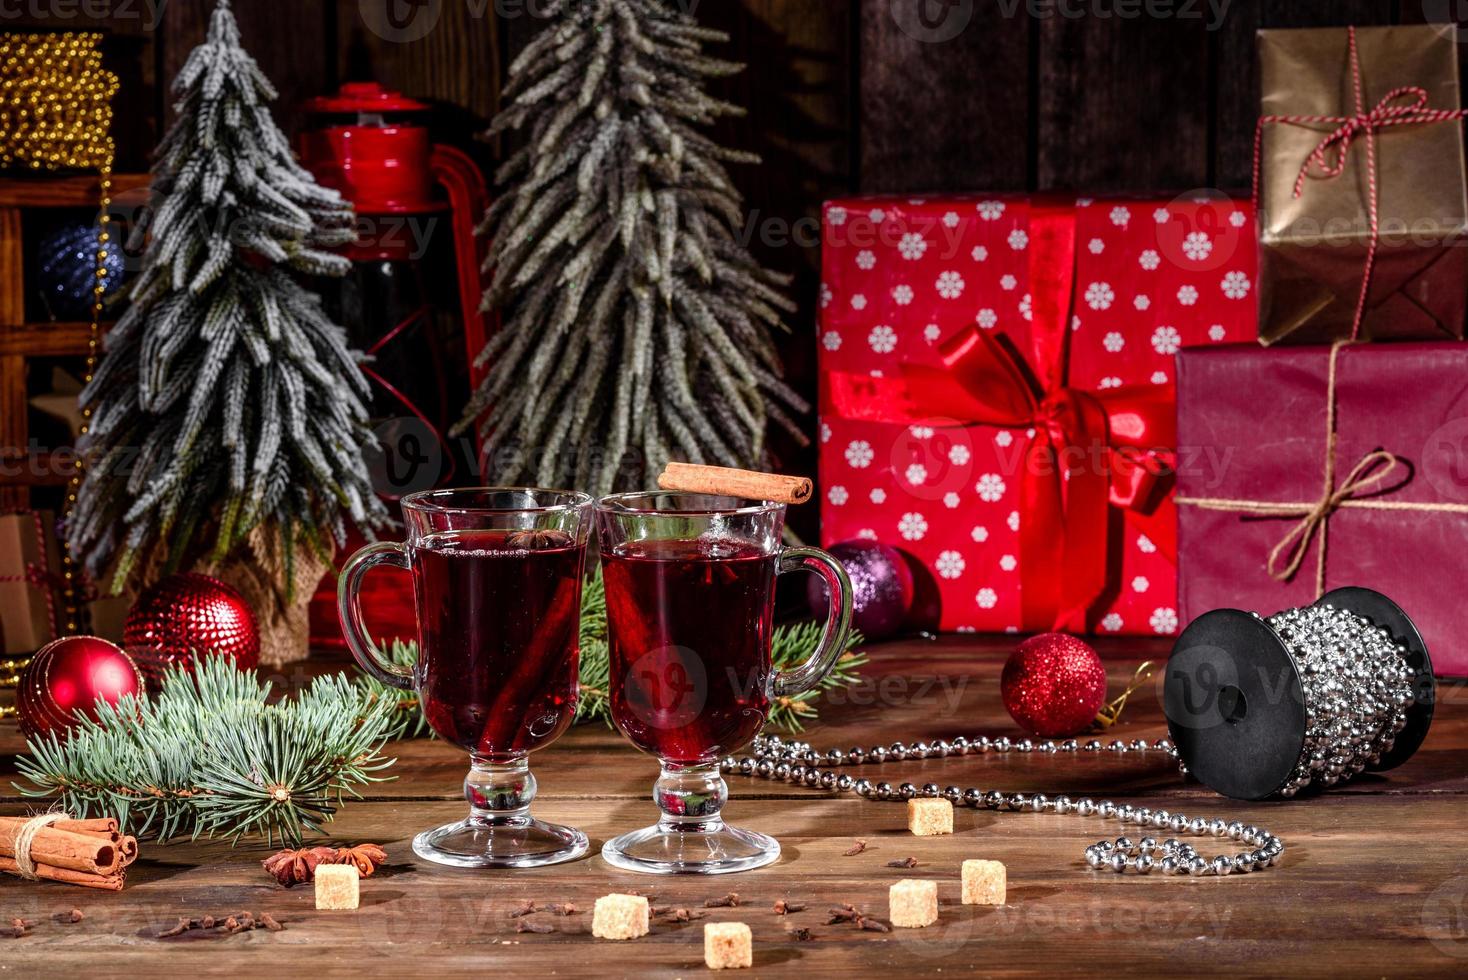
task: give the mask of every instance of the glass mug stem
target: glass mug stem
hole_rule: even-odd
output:
[[[662,814],[658,824],[665,833],[710,833],[724,829],[721,812],[728,798],[728,789],[718,763],[685,766],[664,762],[653,790],[653,797]]]
[[[523,826],[529,823],[529,807],[536,794],[537,782],[529,767],[528,758],[523,757],[503,762],[496,762],[473,755],[469,772],[464,781],[464,792],[471,809],[469,820],[484,826]]]

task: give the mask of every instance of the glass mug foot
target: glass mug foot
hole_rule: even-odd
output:
[[[413,840],[414,853],[426,860],[445,865],[464,868],[500,868],[533,867],[573,860],[584,855],[589,847],[588,837],[579,830],[530,817],[501,819],[481,819],[471,818],[420,833]]]
[[[779,858],[781,851],[778,841],[764,834],[720,824],[715,828],[680,830],[658,824],[625,834],[604,844],[601,853],[608,863],[622,870],[654,874],[718,874],[745,871],[771,864]]]
[[[604,844],[601,855],[610,865],[625,870],[654,874],[716,874],[737,872],[765,866],[780,858],[780,844],[770,836],[726,825],[720,815],[729,795],[717,763],[686,766],[664,763],[659,779],[654,785],[653,797],[663,815],[657,824],[623,835]]]
[[[589,848],[588,838],[580,830],[536,819],[528,813],[538,785],[526,759],[497,763],[475,758],[465,782],[465,795],[471,806],[467,819],[421,833],[414,838],[413,851],[424,859],[449,866],[469,868],[532,867],[568,861],[583,856]]]

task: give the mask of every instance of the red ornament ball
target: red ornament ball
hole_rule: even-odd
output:
[[[19,678],[16,700],[17,715],[23,732],[28,738],[50,734],[62,735],[71,730],[84,717],[97,720],[95,706],[99,698],[113,704],[125,696],[142,694],[144,681],[136,663],[115,645],[103,639],[90,636],[69,636],[52,641],[37,652]]]
[[[124,647],[138,663],[151,687],[159,686],[168,669],[177,664],[192,665],[200,655],[213,654],[228,656],[242,670],[254,669],[259,663],[260,635],[255,616],[242,595],[231,586],[215,578],[195,573],[169,575],[144,592],[129,610],[124,627]]]
[[[1016,722],[1030,733],[1046,737],[1064,737],[1078,734],[1090,726],[1105,701],[1107,686],[1105,670],[1099,656],[1091,646],[1076,637],[1061,633],[1045,633],[1026,639],[1011,654],[1002,672],[1001,689],[1004,705]]]

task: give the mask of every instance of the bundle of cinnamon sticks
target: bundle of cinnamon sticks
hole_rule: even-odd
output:
[[[136,859],[138,851],[136,838],[122,834],[115,818],[82,820],[60,819],[34,831],[29,850],[29,857],[35,878],[117,892],[123,888],[126,868]],[[17,845],[31,817],[0,817],[0,872],[24,877],[17,855]]]

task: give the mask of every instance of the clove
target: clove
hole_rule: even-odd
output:
[[[731,892],[722,897],[708,900],[704,904],[704,908],[737,907],[740,903],[740,897],[737,893]]]
[[[843,856],[854,856],[859,854],[867,849],[867,840],[863,838],[857,838],[853,846],[843,852]]]

